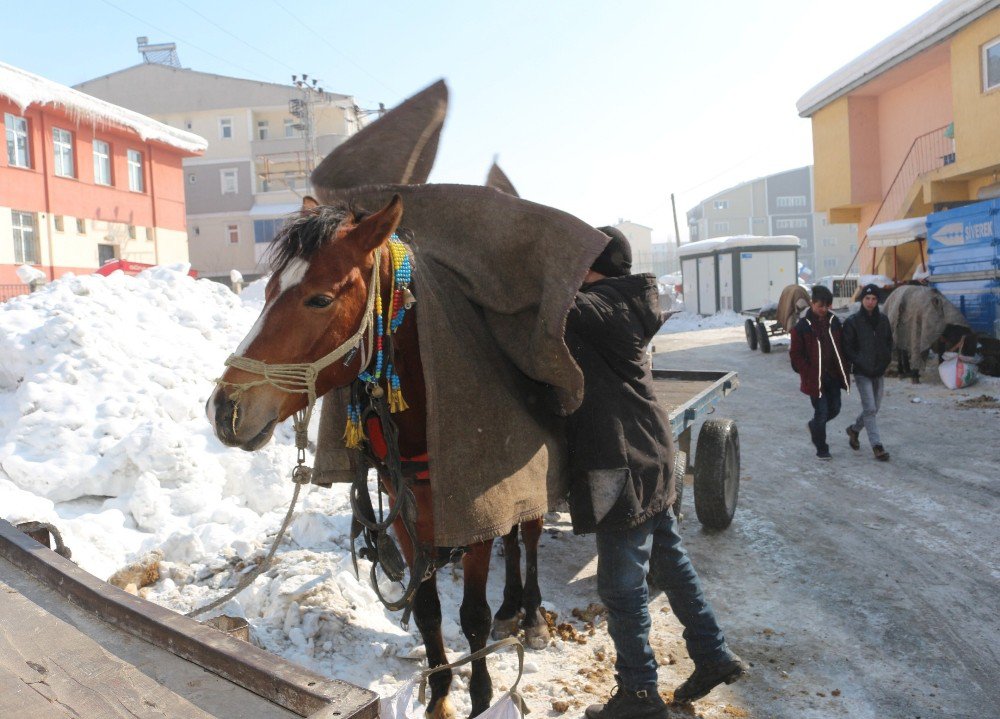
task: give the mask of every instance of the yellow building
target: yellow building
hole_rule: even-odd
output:
[[[860,248],[853,269],[907,280],[925,260],[925,245],[912,228],[920,223],[900,223],[898,232],[887,223],[1000,195],[1000,0],[946,0],[813,87],[796,103],[800,116],[812,119],[816,211],[826,212],[831,223],[857,223]],[[869,236],[869,228],[879,224],[878,240]]]

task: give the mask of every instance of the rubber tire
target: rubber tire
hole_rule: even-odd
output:
[[[756,327],[759,350],[763,353],[770,353],[771,349],[771,345],[767,328],[764,323],[759,322]]]
[[[732,522],[738,501],[740,476],[739,436],[736,424],[732,419],[710,419],[705,421],[698,435],[694,473],[694,500],[697,517],[704,528],[712,530],[725,530]]]
[[[756,328],[754,321],[751,319],[747,319],[744,326],[747,344],[751,351],[756,351],[758,344],[758,340]]]

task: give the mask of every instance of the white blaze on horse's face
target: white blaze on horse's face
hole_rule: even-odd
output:
[[[263,310],[248,334],[237,348],[235,354],[242,357],[253,342],[259,335],[265,325],[267,313],[287,290],[301,283],[309,268],[309,262],[300,258],[295,258],[289,262],[278,277],[279,292],[275,297],[266,303]]]

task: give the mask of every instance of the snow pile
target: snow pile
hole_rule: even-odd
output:
[[[692,312],[684,311],[670,317],[661,330],[659,334],[685,332],[703,329],[714,329],[737,326],[742,326],[747,318],[732,311],[726,311],[708,316],[703,316]]]
[[[197,135],[166,125],[141,114],[105,101],[0,61],[0,94],[10,98],[23,112],[31,105],[52,105],[62,107],[74,118],[86,121],[95,126],[99,124],[120,125],[135,131],[143,141],[158,141],[192,153],[204,152],[208,144],[205,139]]]

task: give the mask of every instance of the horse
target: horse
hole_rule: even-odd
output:
[[[273,275],[267,285],[261,315],[230,361],[207,404],[207,415],[220,442],[252,452],[270,441],[275,426],[289,417],[311,410],[310,402],[334,388],[347,386],[374,363],[372,356],[344,350],[364,343],[365,327],[370,323],[373,289],[379,286],[382,306],[391,308],[392,262],[388,248],[391,236],[399,230],[404,207],[398,194],[381,210],[369,213],[345,204],[322,206],[308,197],[298,218],[291,220],[275,239],[271,249]],[[520,613],[529,644],[547,643],[548,629],[540,609],[541,599],[537,574],[537,548],[542,529],[542,518],[521,523],[527,563],[526,582],[521,583],[517,525],[504,537],[506,577],[503,602],[497,613],[492,635],[499,638],[516,632]],[[407,409],[394,413],[400,457],[419,457],[428,451],[425,425],[427,401],[414,307],[392,335],[392,364],[401,386],[405,388]],[[472,652],[484,648],[491,629],[486,589],[492,545],[490,540],[467,547],[462,559],[464,585],[459,620]],[[424,644],[430,669],[447,663],[441,630],[441,609],[434,572],[418,585],[413,600],[413,615]],[[416,502],[416,540],[420,545],[433,546],[434,529],[428,481],[417,481],[410,485]],[[425,713],[434,719],[447,719],[455,715],[448,694],[453,673],[448,669],[430,675],[431,696]],[[473,660],[470,690],[473,717],[490,707],[493,686],[484,659]],[[267,381],[273,366],[313,366],[312,387],[290,387],[286,380]],[[393,526],[405,560],[412,569],[418,550],[398,516]],[[384,487],[387,477],[385,464],[377,467]],[[332,356],[344,361],[321,361]],[[383,392],[392,389],[383,381]]]
[[[968,322],[957,307],[937,289],[921,285],[903,285],[892,290],[882,309],[889,320],[892,330],[896,365],[900,378],[909,377],[913,383],[919,383],[921,373],[933,348],[950,348],[962,335],[970,333]],[[954,337],[951,343],[944,344],[946,330],[949,337]]]

